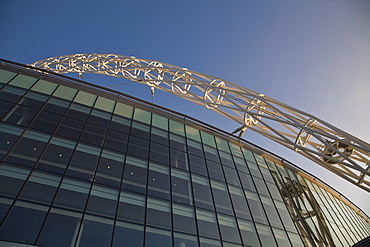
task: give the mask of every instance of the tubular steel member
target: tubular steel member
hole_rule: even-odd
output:
[[[314,116],[263,95],[213,76],[206,75],[183,68],[152,60],[140,59],[135,57],[110,54],[76,54],[50,58],[33,63],[32,66],[52,71],[58,73],[95,73],[123,78],[149,86],[153,96],[155,88],[175,95],[212,110],[234,121],[240,125],[232,134],[239,133],[240,138],[248,128],[286,147],[298,152],[302,155],[370,193],[370,144]]]

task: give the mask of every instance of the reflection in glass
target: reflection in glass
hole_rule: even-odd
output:
[[[171,231],[162,230],[157,228],[150,227],[146,227],[145,247],[172,247],[172,242]]]
[[[172,199],[174,202],[185,203],[183,204],[193,205],[191,183],[189,173],[176,169],[171,169],[172,185]]]
[[[118,190],[113,188],[100,185],[94,184],[90,193],[87,206],[86,211],[91,213],[98,214],[105,216],[113,217],[115,216],[118,197]]]
[[[147,225],[155,226],[163,228],[171,229],[171,207],[170,202],[162,200],[155,199],[149,197],[147,201],[147,205],[146,222]]]
[[[196,227],[194,209],[193,207],[189,207],[184,205],[174,203],[172,206],[173,214],[173,229],[176,231],[185,232],[193,234],[196,234]]]
[[[218,227],[216,217],[214,212],[203,210],[196,208],[196,210],[198,229],[199,235],[202,236],[213,238],[220,239]]]
[[[66,177],[64,177],[61,184],[54,201],[54,205],[73,209],[78,210],[84,210],[89,191],[90,191],[91,184],[87,182],[80,180],[75,179]]]
[[[240,240],[239,232],[236,225],[235,218],[229,216],[218,214],[218,221],[220,228],[222,240],[227,241],[239,243],[241,243],[241,238]]]
[[[12,164],[7,164],[9,163],[2,162],[0,165],[0,194],[3,195],[7,196],[16,197],[29,174],[30,174],[31,170],[30,168],[23,167]]]
[[[110,246],[111,242],[113,226],[114,221],[106,218],[89,215],[85,215],[84,219],[80,228],[79,236],[77,239],[76,246],[84,246],[95,247]]]
[[[145,209],[146,199],[144,196],[137,194],[121,191],[119,202],[118,210],[117,214],[117,218],[121,219],[135,222],[140,223],[144,223]]]
[[[147,170],[148,165],[146,160],[137,157],[131,156],[127,156],[124,171],[122,183],[121,188],[123,189],[141,193],[145,194],[144,193],[146,192]]]
[[[116,223],[113,240],[112,247],[127,247],[142,246],[143,244],[143,236],[144,230],[142,225],[138,225],[126,222],[118,221],[116,221]]]

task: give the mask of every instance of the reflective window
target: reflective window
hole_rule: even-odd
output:
[[[30,130],[26,130],[26,131],[5,160],[10,162],[27,166],[33,167],[43,150],[50,137],[49,135],[34,131]]]
[[[114,108],[116,102],[112,100],[101,97],[98,97],[97,101],[96,101],[94,106],[96,109],[100,109],[100,110],[108,112],[112,112]]]
[[[169,145],[168,132],[169,131],[165,130],[152,126],[151,133],[151,141],[157,143],[167,146]]]
[[[0,222],[2,222],[10,207],[13,203],[13,200],[7,198],[1,197],[0,198]]]
[[[11,210],[9,214],[3,223],[0,229],[0,235],[3,241],[15,242],[26,243],[34,243],[40,230],[48,209],[48,207],[42,206],[37,204],[29,203],[18,201]]]
[[[268,222],[265,214],[260,201],[256,193],[251,192],[247,191],[244,191],[248,201],[248,203],[250,207],[253,218],[256,222],[259,222],[264,224],[268,224]]]
[[[31,88],[32,91],[37,92],[48,95],[52,94],[52,93],[55,89],[57,86],[57,84],[48,81],[40,80]]]
[[[185,232],[193,234],[196,234],[196,224],[195,219],[194,208],[192,207],[174,203],[173,205],[172,203],[173,217],[173,229],[176,231]]]
[[[188,162],[187,153],[184,152],[177,149],[170,148],[170,158],[171,166],[181,169],[185,170],[189,170],[189,166]]]
[[[12,108],[12,110],[8,112],[6,116],[4,117],[3,121],[14,124],[20,126],[28,126],[28,124],[32,121],[33,117],[37,114],[37,109],[36,109],[29,107],[20,105],[16,105],[16,106]]]
[[[147,124],[150,124],[151,120],[151,113],[140,109],[139,108],[135,108],[133,119],[140,122]]]
[[[23,131],[23,128],[9,124],[4,123],[0,123],[0,133],[2,138],[0,141],[0,159],[2,159],[5,155],[12,147]]]
[[[106,132],[106,128],[87,123],[81,136],[80,140],[87,143],[92,144],[99,146],[102,146]]]
[[[97,96],[83,91],[79,91],[74,99],[74,102],[84,105],[89,106],[93,106],[97,97]]]
[[[214,212],[208,211],[203,210],[196,208],[196,210],[198,229],[199,235],[202,236],[219,239],[219,232],[216,217]]]
[[[10,80],[16,76],[16,73],[15,73],[8,71],[4,70],[0,70],[0,82],[1,84],[5,84],[9,82],[9,80]]]
[[[198,241],[196,236],[180,233],[175,232],[174,235],[174,246],[189,247],[198,247]]]
[[[62,136],[70,138],[75,140],[79,139],[80,136],[83,128],[85,124],[84,123],[84,122],[74,119],[66,117],[64,117],[61,122],[56,132],[56,134]]]
[[[263,196],[260,196],[262,204],[263,204],[268,219],[271,225],[279,228],[283,228],[282,224],[276,210],[272,200],[271,199],[271,198]]]
[[[273,228],[273,232],[276,240],[278,244],[278,246],[291,246],[291,245],[287,236],[287,233],[285,231],[275,228]]]
[[[104,127],[104,128],[108,127],[111,117],[111,113],[97,109],[93,109],[90,116],[89,117],[88,122],[94,124],[94,125],[98,125]]]
[[[104,149],[101,155],[96,173],[95,178],[95,182],[104,184],[116,187],[120,187],[121,179],[122,176],[124,163],[125,155],[121,153],[119,153],[105,149]]]
[[[56,173],[63,174],[68,163],[71,157],[73,151],[76,145],[76,141],[69,140],[55,136],[54,136],[49,143],[41,157],[36,168],[49,171]]]
[[[113,115],[112,119],[110,123],[110,129],[111,129],[124,133],[128,134],[130,131],[131,121],[132,120],[118,115]]]
[[[242,187],[241,186],[238,175],[237,174],[236,170],[233,169],[228,167],[224,167],[224,170],[226,178],[227,183],[233,185],[240,187]]]
[[[145,243],[145,247],[172,247],[172,242],[171,231],[168,231],[156,228],[150,227],[146,227]]]
[[[252,191],[256,191],[254,184],[252,180],[252,178],[249,174],[243,173],[239,173],[241,182],[244,189]]]
[[[150,160],[153,161],[161,163],[167,165],[169,165],[169,150],[168,146],[164,146],[153,142],[150,145]]]
[[[90,193],[86,210],[88,212],[105,216],[114,217],[115,215],[118,197],[118,189],[113,189],[113,188],[100,185],[94,184]]]
[[[238,229],[237,228],[235,218],[229,216],[218,214],[218,221],[220,228],[222,240],[227,241],[239,243],[241,243],[241,241]]]
[[[184,125],[180,123],[170,120],[169,121],[169,125],[170,129],[169,127],[170,132],[174,133],[181,136],[185,136],[184,127]]]
[[[117,218],[121,219],[135,222],[140,223],[144,223],[145,209],[146,199],[145,197],[141,195],[128,192],[122,191],[120,195],[117,217]]]
[[[170,202],[149,197],[147,201],[146,224],[148,225],[155,226],[163,228],[171,229],[171,207]]]
[[[158,115],[154,114],[152,114],[152,125],[154,126],[153,130],[156,127],[160,129],[165,130],[167,133],[168,129],[168,119]]]
[[[88,195],[90,190],[91,184],[88,182],[72,178],[64,177],[61,184],[54,201],[54,205],[81,211],[84,210]]]
[[[257,188],[258,193],[266,196],[270,196],[264,181],[262,179],[256,178],[254,177],[253,179],[255,184]]]
[[[0,100],[0,119],[13,107],[13,103],[4,101],[2,100]]]
[[[253,223],[249,221],[238,219],[238,224],[242,238],[244,245],[253,246],[257,246],[255,247],[261,246],[258,239],[257,234],[255,227]]]
[[[263,246],[277,246],[277,244],[276,243],[270,227],[258,224],[256,224],[257,231],[259,235],[262,245]]]
[[[200,238],[200,247],[221,247],[221,242],[213,239],[209,239],[201,237]]]
[[[218,180],[225,181],[225,180],[222,167],[221,166],[219,163],[207,160],[206,159],[208,170],[209,176],[214,179]]]
[[[242,218],[246,219],[251,220],[251,216],[247,202],[244,194],[242,189],[237,187],[232,186],[228,186],[230,194],[234,208],[236,216]]]
[[[128,137],[129,136],[125,134],[117,131],[112,130],[108,130],[104,145],[105,147],[116,151],[123,152],[125,153],[127,148]]]
[[[12,164],[8,164],[4,162],[3,161],[0,165],[0,194],[2,195],[14,197],[18,194],[25,181],[30,173],[31,169],[26,167],[23,167]]]
[[[37,202],[46,203],[50,204],[54,197],[58,186],[61,180],[61,177],[50,173],[34,170],[31,174],[21,193],[19,197],[26,200],[37,201]]]
[[[201,141],[200,137],[199,130],[196,129],[189,126],[185,126],[186,131],[186,135],[188,139],[191,139],[199,142]]]
[[[226,185],[226,184],[212,180],[211,181],[211,185],[213,193],[215,203],[216,211],[222,213],[233,215],[233,212],[231,203],[229,197],[228,191]]]
[[[60,86],[54,91],[53,96],[58,98],[67,100],[69,101],[73,99],[77,93],[78,91],[76,89],[70,88],[62,85],[58,85]]]
[[[126,222],[118,221],[116,221],[116,225],[115,228],[113,241],[112,246],[115,247],[125,247],[142,246],[143,244],[143,236],[144,230],[142,225],[138,225]]]
[[[96,147],[90,146],[85,144],[79,143],[71,159],[70,163],[66,172],[66,174],[70,176],[87,180],[91,180],[101,151],[101,149]]]
[[[176,149],[183,151],[186,151],[186,144],[185,137],[172,133],[170,133],[170,147]]]
[[[81,104],[76,103],[72,103],[66,114],[66,116],[72,118],[77,119],[82,121],[86,121],[91,111],[91,107],[86,106]]]
[[[136,137],[132,136],[129,139],[128,149],[127,153],[131,155],[132,155],[146,159],[148,158],[149,141]]]
[[[114,112],[116,114],[123,117],[128,118],[132,118],[133,112],[133,107],[128,105],[126,105],[122,103],[118,102],[116,105]]]
[[[148,168],[147,160],[132,156],[127,156],[124,171],[122,185],[122,189],[128,190],[145,194],[146,190],[147,172],[147,166]]]
[[[141,122],[136,121],[132,121],[131,131],[131,135],[142,138],[143,139],[149,140],[150,134],[150,126]]]
[[[204,159],[197,156],[191,155],[189,155],[189,160],[191,172],[194,173],[200,174],[206,176],[207,176],[207,170],[206,166],[205,161]]]
[[[89,215],[85,215],[84,219],[82,223],[83,227],[80,227],[80,235],[78,240],[80,246],[98,247],[105,246],[110,246],[111,242],[114,221],[106,218]]]
[[[58,125],[62,117],[62,116],[48,112],[44,111],[41,111],[37,116],[30,126],[31,128],[50,133],[53,133]]]
[[[42,246],[57,246],[56,243],[59,246],[73,246],[77,239],[77,233],[81,225],[80,221],[81,221],[82,214],[67,210],[52,208],[48,216],[37,242],[37,245]]]
[[[193,154],[198,156],[200,157],[204,157],[203,155],[203,151],[202,144],[200,142],[194,141],[190,139],[187,140],[188,146],[188,150],[189,154]]]
[[[212,195],[210,186],[208,178],[203,177],[192,174],[193,189],[195,204],[198,207],[207,209],[211,210],[214,210]]]
[[[217,162],[219,162],[219,156],[216,148],[206,145],[203,145],[204,149],[204,151],[206,159],[211,160]]]
[[[229,152],[219,151],[221,162],[223,165],[233,168],[235,168],[233,160],[230,153]]]
[[[169,167],[158,164],[152,162],[151,161],[149,165],[148,186],[148,195],[157,197],[169,200],[170,198],[170,174]]]
[[[172,184],[172,200],[175,202],[193,205],[192,194],[192,190],[191,186],[190,177],[188,173],[177,169],[173,169],[171,170]]]

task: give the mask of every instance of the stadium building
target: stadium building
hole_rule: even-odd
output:
[[[195,119],[110,89],[104,88],[76,79],[45,70],[1,60],[0,75],[0,246],[70,246],[191,247],[298,246],[352,246],[370,235],[369,217],[336,190],[288,161],[253,144]],[[210,98],[208,108],[218,101]],[[152,81],[152,87],[159,86]]]

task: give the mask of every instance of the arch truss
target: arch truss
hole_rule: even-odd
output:
[[[370,192],[370,144],[314,116],[263,95],[213,76],[206,75],[183,68],[152,60],[140,59],[130,56],[123,56],[111,54],[77,54],[50,58],[33,63],[32,66],[52,71],[58,73],[69,73],[74,72],[80,75],[84,73],[93,73],[119,77],[149,86],[153,92],[157,89],[173,94],[214,111],[236,122],[239,126],[233,133],[242,136],[245,130],[250,129],[276,142],[297,152],[341,177],[363,189]]]

